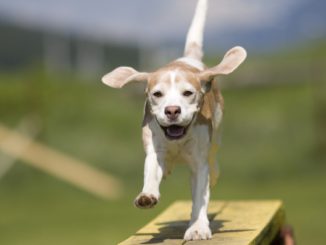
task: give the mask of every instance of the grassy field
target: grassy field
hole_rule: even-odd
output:
[[[88,162],[98,168],[113,174],[120,178],[125,186],[125,193],[119,201],[104,201],[57,179],[17,161],[14,166],[0,181],[0,244],[8,245],[95,244],[115,244],[127,237],[177,199],[190,199],[189,177],[188,168],[183,165],[178,166],[173,174],[162,183],[162,198],[158,206],[152,210],[137,210],[132,204],[134,198],[141,189],[144,155],[141,142],[140,131],[143,98],[130,90],[124,91],[112,90],[99,83],[82,83],[73,79],[45,79],[41,73],[28,72],[15,75],[1,75],[0,80],[0,122],[15,128],[23,117],[30,115],[37,116],[43,125],[38,140],[61,151]],[[244,200],[249,199],[282,199],[285,204],[288,222],[294,226],[297,239],[300,244],[326,244],[325,228],[326,199],[325,192],[326,180],[325,176],[326,166],[315,154],[315,141],[316,135],[311,85],[306,82],[299,85],[254,87],[242,89],[226,89],[224,93],[226,108],[223,126],[223,142],[218,156],[222,173],[219,183],[212,191],[212,199]]]

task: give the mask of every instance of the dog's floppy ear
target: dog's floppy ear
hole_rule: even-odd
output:
[[[222,61],[217,66],[204,70],[200,75],[201,80],[205,81],[209,81],[215,77],[216,76],[221,74],[226,75],[234,71],[245,59],[247,55],[246,50],[243,48],[238,46],[229,50],[225,55]]]
[[[148,77],[148,73],[139,72],[134,69],[130,67],[119,67],[102,77],[102,82],[107,85],[114,88],[120,88],[124,86],[126,84],[130,82],[137,81],[146,81]]]

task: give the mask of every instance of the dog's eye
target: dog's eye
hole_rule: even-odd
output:
[[[183,92],[183,96],[188,97],[194,94],[192,93],[194,92],[187,90]]]
[[[163,93],[159,91],[157,91],[153,93],[153,97],[154,96],[157,98],[159,98],[163,96]]]

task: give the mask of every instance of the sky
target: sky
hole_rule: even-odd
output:
[[[28,27],[90,37],[104,41],[132,42],[144,45],[157,45],[175,42],[183,42],[192,18],[197,0],[83,0],[0,0],[0,19]],[[266,48],[270,46],[280,45],[293,42],[303,41],[326,36],[326,5],[324,0],[210,0],[205,32],[207,45],[212,46],[243,42],[249,46]]]

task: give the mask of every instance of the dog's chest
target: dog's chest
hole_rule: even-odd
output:
[[[190,163],[198,159],[204,159],[207,157],[210,144],[209,126],[205,125],[194,125],[191,129],[187,138],[183,140],[179,141],[171,142],[166,142],[165,149],[165,159],[166,169],[165,174],[170,174],[176,164],[183,163]]]
[[[181,163],[185,162],[184,156],[185,154],[185,143],[175,142],[170,143],[166,144],[165,157],[164,155],[165,160],[165,164],[166,166],[165,171],[165,175],[167,175],[171,173],[174,167],[177,163]]]

